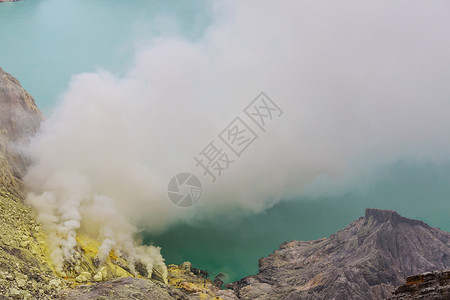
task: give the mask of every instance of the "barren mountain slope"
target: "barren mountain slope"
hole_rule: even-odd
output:
[[[231,285],[241,299],[383,299],[390,296],[395,287],[402,284],[406,277],[423,272],[450,268],[450,233],[429,226],[423,222],[402,217],[393,211],[367,209],[365,215],[330,237],[312,241],[294,241],[285,243],[274,253],[260,260],[260,271],[257,275],[247,277]]]

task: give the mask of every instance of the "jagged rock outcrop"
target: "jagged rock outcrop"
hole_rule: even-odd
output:
[[[388,300],[414,300],[418,299],[425,300],[445,300],[450,299],[450,269],[448,270],[429,272],[409,277],[406,279],[406,283],[395,290],[392,297],[388,298]]]
[[[25,156],[22,155],[20,147],[24,144],[29,137],[36,133],[44,117],[37,107],[32,96],[22,88],[18,80],[0,68],[0,185],[4,187],[10,192],[19,195],[22,190],[22,178],[28,163]]]
[[[389,297],[396,286],[402,284],[406,277],[416,274],[450,267],[450,233],[433,228],[422,222],[405,218],[393,211],[371,209],[367,209],[365,215],[330,237],[312,241],[295,241],[284,243],[277,251],[259,261],[260,270],[259,274],[247,277],[230,285],[236,292],[240,299],[382,299]]]

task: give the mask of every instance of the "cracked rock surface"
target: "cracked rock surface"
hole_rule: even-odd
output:
[[[443,300],[450,299],[450,269],[447,270],[430,272],[428,272],[406,278],[406,283],[395,290],[392,297],[388,298],[388,300],[411,300],[415,299],[430,300]]]

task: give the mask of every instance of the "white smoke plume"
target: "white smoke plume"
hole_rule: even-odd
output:
[[[54,260],[58,264],[71,259],[75,236],[81,230],[103,239],[100,254],[105,257],[111,249],[133,252],[136,257],[154,257],[145,261],[148,267],[164,263],[156,248],[134,248],[133,236],[138,230],[159,231],[176,222],[223,215],[230,211],[260,211],[282,199],[301,194],[305,187],[319,176],[337,176],[351,171],[356,166],[374,165],[404,157],[424,157],[447,158],[450,148],[450,55],[450,20],[447,16],[449,2],[393,1],[362,2],[358,1],[286,1],[282,3],[266,1],[215,2],[214,11],[216,20],[199,41],[188,41],[181,37],[163,37],[151,40],[137,51],[134,67],[122,78],[103,70],[74,76],[59,105],[29,147],[35,162],[25,178],[31,191],[27,199],[36,207],[42,221],[55,233]],[[193,158],[232,121],[262,89],[286,112],[275,121],[214,184],[196,167]],[[190,209],[180,209],[170,204],[166,194],[167,183],[173,175],[184,171],[193,172],[202,180],[204,191],[199,204]]]

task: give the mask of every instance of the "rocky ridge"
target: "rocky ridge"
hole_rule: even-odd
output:
[[[405,278],[414,274],[448,268],[450,267],[450,233],[433,228],[422,222],[405,218],[393,211],[371,209],[367,209],[365,215],[330,237],[312,241],[294,241],[285,243],[271,255],[259,261],[260,274],[248,277],[227,286],[234,289],[240,299],[384,299],[390,296],[395,287],[403,283]]]

